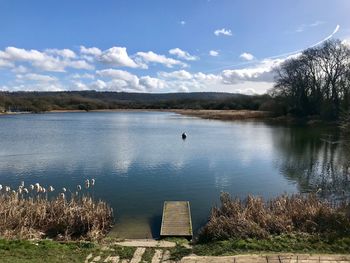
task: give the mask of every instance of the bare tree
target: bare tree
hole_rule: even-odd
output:
[[[340,111],[349,109],[350,89],[350,49],[338,40],[331,40],[324,43],[320,46],[305,50],[300,56],[285,61],[280,67],[276,69],[276,83],[272,92],[272,95],[284,98],[289,107],[288,111],[300,116],[304,116],[316,114],[321,115],[326,118],[335,119],[339,118]]]

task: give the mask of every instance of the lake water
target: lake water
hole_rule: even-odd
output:
[[[106,200],[114,209],[117,222],[111,234],[122,237],[139,238],[158,236],[163,202],[167,200],[190,200],[194,230],[198,230],[207,218],[211,207],[218,203],[220,192],[225,191],[239,197],[246,197],[247,193],[270,197],[283,193],[310,192],[322,188],[320,195],[325,197],[340,198],[348,197],[350,193],[350,183],[348,155],[335,130],[328,128],[287,127],[266,124],[262,122],[242,121],[228,122],[187,117],[173,113],[159,112],[93,112],[89,113],[62,113],[7,115],[0,116],[0,183],[4,185],[17,186],[22,179],[28,184],[39,182],[42,186],[52,185],[57,189],[64,187],[75,189],[77,184],[82,184],[86,178],[96,178],[96,184],[92,192],[95,198]],[[189,135],[186,140],[181,140],[181,135],[184,130]]]

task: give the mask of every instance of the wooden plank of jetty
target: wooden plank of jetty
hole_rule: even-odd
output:
[[[169,236],[176,237],[174,236],[181,237],[192,238],[193,233],[192,232],[192,225],[190,209],[190,205],[188,201],[164,201],[163,212],[160,237],[165,237],[171,237]]]

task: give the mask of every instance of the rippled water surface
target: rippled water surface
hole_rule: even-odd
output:
[[[57,190],[63,186],[73,189],[87,178],[96,178],[96,185],[92,192],[95,198],[100,198],[109,202],[114,209],[117,223],[111,234],[124,237],[149,237],[158,235],[163,204],[164,200],[190,200],[191,208],[194,229],[196,230],[204,223],[212,206],[217,203],[221,191],[226,191],[236,196],[243,197],[250,193],[270,197],[282,193],[307,192],[322,188],[321,195],[338,198],[349,195],[350,179],[348,172],[348,154],[334,130],[327,128],[315,128],[274,126],[258,122],[227,122],[192,118],[172,113],[156,112],[94,112],[90,113],[58,113],[0,116],[0,183],[15,186],[22,180],[29,184],[38,182],[43,185],[54,185]],[[181,140],[181,134],[185,130],[189,136],[186,140]]]

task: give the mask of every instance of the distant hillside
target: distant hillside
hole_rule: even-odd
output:
[[[124,109],[128,108],[133,109],[242,109],[257,110],[265,103],[271,99],[268,95],[258,95],[252,96],[230,93],[208,92],[180,93],[161,93],[157,94],[145,93],[109,92],[85,91],[65,91],[63,92],[0,92],[0,110],[11,111],[25,111],[40,112],[54,110],[76,110],[117,109]]]

